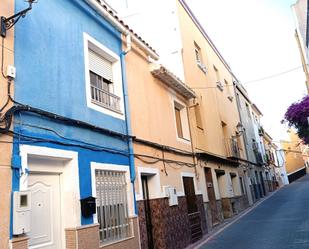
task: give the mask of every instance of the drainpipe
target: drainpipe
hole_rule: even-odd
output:
[[[122,74],[123,88],[124,104],[125,108],[126,130],[128,137],[129,135],[128,142],[129,156],[130,178],[133,187],[134,205],[134,211],[136,215],[137,213],[136,198],[134,184],[136,176],[134,158],[133,143],[132,136],[131,119],[129,111],[129,106],[128,91],[126,75],[125,56],[127,54],[131,51],[131,36],[129,33],[126,37],[126,49],[122,52],[120,56],[121,60],[121,68]]]

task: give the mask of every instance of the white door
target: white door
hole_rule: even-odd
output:
[[[60,180],[60,175],[50,174],[29,174],[28,187],[31,192],[31,223],[29,237],[29,249],[62,249],[61,212]]]

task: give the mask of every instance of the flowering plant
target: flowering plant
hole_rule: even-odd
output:
[[[296,128],[298,136],[306,143],[304,144],[309,144],[309,126],[308,122],[309,112],[309,96],[305,97],[299,101],[292,104],[287,110],[284,116],[284,118],[283,122],[287,122],[290,127],[292,127]]]

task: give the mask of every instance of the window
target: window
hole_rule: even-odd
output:
[[[223,86],[220,80],[220,75],[218,70],[214,65],[213,67],[215,72],[216,78],[216,84],[219,90],[223,91]]]
[[[187,111],[185,105],[183,105],[178,102],[174,101],[174,108],[175,118],[177,133],[177,137],[185,140],[190,141],[189,123],[188,122]]]
[[[198,47],[197,43],[194,42],[195,50],[195,57],[197,64],[201,64],[203,63],[201,54],[201,50],[199,46]]]
[[[246,106],[247,114],[248,118],[251,119],[251,115],[249,106],[246,102]]]
[[[104,113],[121,119],[125,118],[123,114],[124,112],[123,94],[122,85],[122,77],[120,57],[112,51],[88,35],[84,33],[84,41],[85,63],[86,86],[87,106],[91,108]]]
[[[200,47],[198,46],[196,42],[194,42],[194,46],[195,56],[196,62],[199,68],[205,73],[207,72],[206,66],[204,65],[201,51]]]
[[[120,112],[120,97],[119,97],[112,93],[114,92],[113,85],[113,80],[112,63],[89,48],[89,71],[90,77],[91,97],[91,102],[100,106],[104,107],[113,111]]]
[[[232,103],[233,99],[233,96],[232,96],[230,88],[229,83],[225,78],[224,80],[225,86],[228,98]]]
[[[179,138],[183,138],[183,132],[181,120],[181,109],[180,111],[179,107],[175,106],[175,116],[176,120],[177,132]]]
[[[196,120],[196,124],[198,128],[203,130],[203,124],[202,120],[201,111],[200,104],[197,104],[195,107],[195,114]]]
[[[123,239],[131,236],[131,232],[129,219],[128,214],[127,192],[126,173],[127,172],[104,170],[96,169],[95,172],[96,198],[96,203],[98,222],[100,225],[99,229],[100,239],[101,243],[106,244],[114,241]]]

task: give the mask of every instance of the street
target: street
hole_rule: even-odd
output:
[[[224,231],[208,241],[205,245],[201,246],[200,249],[305,249],[309,248],[309,214],[308,210],[309,204],[309,176],[305,176],[299,180],[287,186],[280,190],[249,213],[224,230]]]

